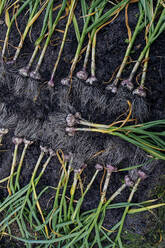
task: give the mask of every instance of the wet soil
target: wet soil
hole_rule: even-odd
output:
[[[117,94],[113,95],[105,90],[108,81],[116,69],[121,64],[127,45],[126,41],[127,35],[123,11],[112,23],[99,32],[97,39],[96,54],[96,74],[98,81],[96,85],[90,86],[74,77],[71,89],[60,84],[61,79],[67,76],[76,50],[77,42],[72,24],[70,27],[63,53],[55,78],[55,88],[49,88],[45,82],[49,80],[59,50],[62,37],[62,33],[57,31],[53,36],[40,70],[42,78],[41,82],[22,77],[18,74],[18,70],[27,64],[34,48],[34,43],[40,32],[42,22],[38,22],[32,27],[31,35],[26,40],[16,64],[12,65],[1,65],[0,90],[0,102],[5,104],[7,116],[11,115],[13,119],[6,122],[10,131],[4,138],[0,153],[0,179],[7,177],[10,171],[14,147],[12,140],[13,136],[25,137],[31,140],[32,136],[35,141],[28,149],[24,162],[20,180],[22,186],[27,184],[31,177],[34,166],[40,153],[40,145],[50,147],[55,150],[61,148],[66,155],[70,152],[74,155],[73,168],[79,168],[85,163],[89,164],[82,174],[84,186],[88,184],[95,170],[95,164],[100,163],[104,165],[109,164],[121,168],[136,165],[148,160],[147,155],[139,149],[116,137],[101,134],[81,133],[75,134],[73,138],[68,136],[65,131],[65,120],[68,113],[80,112],[83,118],[95,122],[108,124],[112,122],[120,115],[128,109],[127,100],[132,102],[137,101],[138,107],[134,110],[133,115],[139,122],[156,120],[165,118],[165,46],[165,37],[163,33],[151,48],[146,84],[147,96],[145,100],[141,102],[120,86]],[[139,186],[134,198],[134,202],[143,202],[154,196],[154,190],[160,183],[160,178],[165,172],[164,161],[156,161],[143,168],[149,177]],[[130,231],[145,236],[153,229],[153,225],[158,226],[162,220],[155,218],[149,213],[127,218],[125,228]],[[46,186],[57,186],[60,174],[60,164],[57,158],[53,158],[39,184],[39,191]],[[83,202],[82,211],[97,207],[100,197],[100,182],[103,174],[101,171]],[[131,56],[132,62],[125,68],[122,78],[127,78],[137,58],[145,43],[144,36],[142,32],[137,38]],[[19,33],[14,25],[10,37],[6,61],[10,61],[14,54],[20,38]],[[109,229],[121,219],[122,211],[118,209],[107,211],[104,226]],[[113,174],[108,190],[107,198],[120,186],[126,173],[121,172]],[[50,190],[48,194],[43,195],[40,201],[41,207],[48,212],[54,202],[48,200],[55,195],[55,190]],[[135,27],[137,19],[137,6],[134,4],[129,7],[129,23],[131,30]],[[0,242],[2,247],[19,247],[23,246],[3,238]],[[127,188],[114,202],[126,202],[130,192]],[[0,27],[1,47],[5,38],[6,24],[2,24]],[[21,33],[25,26],[26,16],[22,19],[18,18],[19,29]],[[0,188],[1,201],[8,195],[6,188]],[[84,53],[76,68],[76,72],[82,68]],[[94,159],[91,159],[98,151],[110,149]],[[81,13],[77,10],[76,14],[81,28],[82,24]],[[58,28],[64,30],[66,19],[60,22]],[[18,162],[24,145],[20,144],[18,154]],[[75,198],[78,199],[81,190],[78,190]],[[73,179],[73,174],[68,184],[71,186]],[[134,86],[139,85],[134,80]],[[24,121],[29,123],[27,128]],[[90,62],[87,69],[90,71]],[[35,131],[30,133],[30,129]]]

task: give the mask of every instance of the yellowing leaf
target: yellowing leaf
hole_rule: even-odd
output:
[[[145,211],[148,211],[152,209],[160,207],[165,206],[165,203],[159,203],[161,204],[157,204],[145,207],[134,209],[129,210],[128,212],[129,214],[133,214]]]
[[[8,28],[10,25],[10,19],[8,9],[6,9],[5,16],[5,22]]]

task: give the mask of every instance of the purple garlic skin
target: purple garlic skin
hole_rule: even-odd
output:
[[[41,80],[41,76],[39,72],[33,71],[30,73],[30,77],[33,79],[41,81],[39,80]]]
[[[29,71],[27,67],[22,67],[24,68],[19,69],[19,74],[24,77],[28,77],[29,75]]]
[[[25,137],[23,140],[24,144],[30,145],[34,143],[33,141],[27,140]]]
[[[133,91],[133,95],[137,95],[141,97],[144,97],[145,99],[146,95],[146,90],[141,86],[138,87],[138,88]]]
[[[134,185],[133,180],[132,182],[127,174],[124,179],[126,186],[131,187],[135,186]]]
[[[73,127],[76,123],[76,119],[74,115],[72,114],[68,114],[66,118],[66,122],[68,127]]]
[[[50,156],[52,157],[56,156],[56,153],[52,150],[54,149],[49,148],[48,151]]]
[[[145,180],[148,176],[147,177],[146,173],[141,170],[138,170],[138,174],[141,179],[141,180]]]
[[[70,78],[68,76],[67,78],[63,78],[61,81],[61,84],[65,86],[70,86]]]
[[[133,84],[130,79],[125,79],[127,80],[123,80],[121,83],[122,86],[127,88],[128,90],[132,91],[134,87]]]
[[[110,172],[112,173],[113,172],[117,172],[117,168],[111,165],[111,164],[107,164],[109,165],[106,165],[106,169]]]
[[[94,76],[89,77],[86,81],[86,83],[89,83],[90,85],[94,85],[92,84],[98,81],[96,77]]]
[[[103,166],[99,164],[96,164],[95,166],[96,170],[100,171],[103,170]]]
[[[18,137],[14,137],[13,136],[12,141],[15,145],[20,145],[23,141],[23,139]]]
[[[82,70],[76,73],[76,76],[78,79],[86,81],[88,77],[88,74],[85,69],[82,69]]]
[[[114,94],[116,94],[118,89],[117,88],[116,86],[112,84],[113,85],[109,85],[106,87],[107,88],[105,89],[110,91]]]
[[[48,82],[48,86],[52,88],[53,88],[55,84],[53,80],[51,78]]]
[[[46,147],[40,146],[41,152],[47,153],[48,152],[48,148]]]
[[[68,134],[68,136],[74,136],[75,134],[75,128],[71,127],[66,127],[66,129],[65,129]]]

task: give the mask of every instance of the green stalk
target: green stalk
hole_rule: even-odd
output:
[[[11,194],[15,195],[15,189],[13,183],[14,170],[16,165],[17,155],[19,145],[22,143],[22,139],[18,138],[13,138],[13,142],[15,143],[15,146],[13,158],[11,170],[7,186],[7,188],[10,196]],[[18,225],[21,233],[22,237],[25,237],[25,233],[24,232],[20,221],[17,215],[16,220]],[[13,210],[15,210],[12,207],[10,208]]]
[[[71,242],[70,243],[65,245],[65,246],[62,247],[65,248],[71,248],[73,244],[76,245],[77,241],[81,240],[82,239],[86,236],[87,232],[86,230],[87,226],[83,227],[79,232],[78,230],[77,235],[74,236],[76,237],[73,237]],[[68,238],[69,240],[69,237]]]
[[[132,80],[136,72],[144,57],[147,51],[153,43],[158,37],[165,29],[164,17],[165,15],[165,8],[163,9],[156,26],[154,30],[149,38],[149,39],[146,45],[140,55],[135,65],[134,66],[132,71],[129,77],[129,81],[133,81]]]
[[[72,0],[71,3],[71,5],[68,19],[65,30],[63,37],[63,38],[60,49],[57,59],[52,72],[51,77],[49,84],[52,85],[53,80],[58,66],[61,56],[63,50],[67,35],[69,27],[71,23],[74,13],[74,9],[76,4],[76,0]]]
[[[86,1],[82,0],[81,1],[81,5],[83,20],[85,24],[86,18],[85,16],[87,15],[87,11],[88,7]]]
[[[10,176],[6,177],[0,180],[0,184],[5,182],[8,181],[8,180]],[[16,173],[16,171],[14,174],[15,177]]]
[[[64,208],[64,215],[66,211],[65,210],[65,196],[68,183],[69,177],[71,171],[72,157],[69,163],[68,170],[66,176],[65,174],[66,164],[67,164],[65,161],[64,167],[62,171],[60,179],[58,184],[56,193],[53,207],[53,210],[58,211],[56,210],[60,209],[60,216],[55,215],[52,220],[52,226],[54,230],[57,223],[57,221],[58,221],[62,222],[61,221],[62,208]],[[59,203],[59,195],[61,187],[64,182],[64,187],[62,197],[59,205],[58,201]],[[57,233],[59,230],[58,228]],[[55,235],[54,233],[53,236]],[[68,174],[69,172],[69,176]]]
[[[15,208],[15,202],[17,200],[19,199],[20,201],[20,197],[26,198],[23,196],[28,190],[29,189],[29,185],[28,185],[26,186],[13,195],[13,199],[12,201],[12,196],[10,196],[9,202],[7,206],[14,210]],[[32,186],[30,190],[30,194],[33,190],[33,188],[37,186],[39,180],[43,174],[45,170],[51,159],[54,155],[53,153],[50,153],[50,155],[44,164],[42,170],[37,178],[32,182]],[[25,232],[27,236],[27,230],[24,231],[23,228],[23,226],[25,230],[26,228],[25,223],[22,216],[20,221],[19,219],[20,215],[20,213],[18,213],[16,217],[16,220],[20,230],[22,237],[25,237]],[[32,207],[29,200],[27,200],[27,205],[28,205],[30,209],[30,213],[32,211]],[[33,216],[38,223],[38,225],[40,225],[40,221],[39,223],[38,220],[35,214],[33,212],[32,214]],[[24,204],[25,199],[22,199],[22,202],[19,204],[22,204],[21,209]],[[24,222],[23,224],[22,224],[21,220]],[[22,192],[21,194],[20,196],[20,192]],[[14,198],[16,198],[14,202]],[[26,207],[26,211],[27,213],[27,209]],[[12,215],[11,217],[13,217]],[[17,195],[19,196],[16,196]],[[36,225],[35,226],[36,228]]]
[[[98,228],[100,231],[105,217],[106,211],[106,209],[111,202],[119,195],[120,195],[123,190],[128,186],[131,186],[126,184],[128,183],[124,183],[117,191],[113,193],[113,194],[103,206],[101,210],[102,214],[101,218],[100,216],[100,221],[98,225]],[[97,239],[96,236],[93,242],[92,241],[92,246],[90,247],[93,247],[96,242],[97,244]]]
[[[122,186],[110,197],[103,207],[102,210],[105,210],[110,203],[119,195],[121,194],[121,193],[126,187],[127,186],[125,182],[123,185],[122,183]]]
[[[29,71],[37,54],[40,47],[40,44],[36,45],[36,46],[32,55],[28,64],[25,68],[21,68],[19,71],[19,75],[20,74],[25,77],[27,77],[29,73]]]
[[[58,223],[62,223],[62,211],[65,198],[66,194],[66,192],[68,184],[69,178],[71,171],[71,164],[68,166],[67,175],[65,178],[65,182],[62,195],[59,207],[60,209],[58,220]],[[57,233],[59,231],[58,229]]]
[[[99,217],[101,210],[105,200],[106,194],[108,187],[111,175],[113,171],[113,169],[111,169],[107,168],[107,172],[106,177],[104,184],[103,191],[101,197],[100,202],[97,209],[95,214],[93,215],[92,213],[92,217],[91,221],[90,219],[91,223],[88,229],[88,233],[85,238],[85,242],[88,243],[88,239],[92,231],[96,224],[97,227],[97,221]]]
[[[120,9],[120,11],[124,8],[129,1],[130,0],[124,0],[118,4],[117,4],[103,15],[101,15],[102,12],[107,2],[108,1],[106,1],[102,3],[99,0],[95,2],[92,2],[91,7],[88,12],[87,16],[86,21],[84,24],[83,30],[81,36],[76,52],[70,71],[69,76],[67,79],[70,80],[75,69],[81,50],[84,40],[86,35],[93,30],[96,30],[102,25],[119,9]],[[100,12],[100,14],[99,18],[96,18],[94,22],[88,27],[91,15],[91,14],[96,7],[100,7],[102,9],[98,12]],[[102,4],[99,6],[100,2]],[[63,84],[63,81],[62,82]]]
[[[97,168],[91,180],[87,186],[84,192],[81,196],[81,197],[78,201],[75,209],[72,215],[72,220],[74,221],[76,217],[77,214],[79,214],[81,206],[84,200],[85,196],[91,187],[94,181],[97,176],[97,175],[100,170],[98,169]]]
[[[144,88],[145,81],[147,72],[148,64],[149,60],[149,56],[150,48],[149,48],[146,53],[145,60],[143,68],[141,80],[140,84],[133,92],[133,94],[137,95],[141,97],[146,97],[146,90]]]
[[[91,35],[90,34],[89,39],[87,47],[85,56],[82,70],[78,72],[76,73],[78,74],[76,74],[78,78],[83,80],[87,80],[88,74],[86,70],[88,61],[89,59],[90,52],[93,38],[95,36],[96,30],[97,29],[93,29]],[[94,51],[92,59],[94,62],[95,64],[95,53],[94,55],[95,51],[94,47],[93,45],[92,50],[94,50]],[[94,66],[92,64],[91,62],[91,71]]]
[[[146,53],[145,60],[144,64],[143,69],[141,80],[140,86],[144,88],[144,87],[146,76],[148,65],[148,61],[149,57],[150,47]]]
[[[67,171],[67,175],[65,179],[65,182],[63,191],[59,207],[60,211],[59,212],[58,220],[58,224],[62,223],[64,223],[62,222],[67,220],[66,212],[67,214],[66,205],[65,207],[66,203],[65,196],[66,196],[66,192],[68,184],[70,174],[71,170],[71,165],[70,163]],[[53,220],[53,224],[55,227],[57,219],[57,214],[55,217],[55,220]],[[63,228],[65,233],[66,235],[67,233],[68,227],[64,226]],[[61,228],[57,228],[57,233],[59,233]],[[58,247],[61,247],[61,242],[59,242]],[[62,213],[63,211],[63,215],[62,217]]]
[[[68,0],[63,0],[61,9],[60,9],[54,22],[52,27],[49,31],[48,36],[45,42],[45,44],[42,50],[39,60],[35,69],[30,75],[31,77],[36,79],[37,75],[38,75],[39,69],[42,63],[43,59],[45,55],[46,50],[49,44],[51,38],[58,23],[60,19],[62,14],[65,9],[67,1]]]
[[[116,237],[115,240],[114,245],[113,243],[113,248],[117,247],[116,246],[117,241],[119,244],[121,241],[121,239],[120,238],[124,223],[125,219],[129,209],[129,206],[127,206],[124,211],[123,215],[121,219],[121,223]],[[128,199],[128,203],[131,203],[132,199],[134,195],[141,180],[141,178],[138,178],[138,179],[133,188]]]
[[[85,70],[86,72],[87,65],[89,58],[89,56],[92,42],[90,37],[88,43],[85,57],[83,66],[83,70]]]
[[[16,165],[17,157],[18,148],[21,143],[22,143],[22,139],[20,138],[13,138],[13,142],[15,145],[14,153],[13,158],[11,169],[10,175],[8,180],[7,187],[9,194],[10,196],[13,192],[14,195],[15,191],[14,186],[13,187],[13,182],[14,170]]]
[[[39,37],[36,41],[35,44],[35,48],[30,60],[27,66],[23,68],[20,69],[19,72],[21,75],[27,77],[30,69],[35,58],[37,54],[40,47],[41,42],[43,41],[46,31],[48,27],[48,18],[50,14],[51,11],[52,13],[53,4],[54,0],[51,0],[48,4],[46,11],[46,12],[43,23],[42,29]],[[50,22],[49,25],[50,27]]]
[[[37,186],[38,180],[36,183],[35,181],[35,177],[40,164],[44,156],[47,151],[44,147],[39,147],[41,148],[41,152],[38,159],[34,169],[32,175],[30,182],[28,185],[27,191],[25,197],[21,210],[19,215],[20,217],[21,224],[26,234],[26,238],[29,238],[26,230],[26,226],[23,218],[24,214],[25,207],[28,202],[28,206],[30,201],[29,199],[30,193],[31,193],[33,189],[33,185]]]
[[[7,30],[5,39],[2,52],[2,58],[4,58],[7,44],[8,44],[8,42],[10,31],[12,27],[12,25],[15,20],[27,6],[31,1],[32,0],[26,0],[23,4],[18,10],[14,16],[12,18],[10,22]]]
[[[27,35],[30,28],[42,12],[45,8],[48,3],[48,0],[44,3],[44,4],[39,10],[36,14],[36,12],[38,8],[40,1],[41,0],[36,0],[31,14],[30,15],[29,19],[23,34],[21,37],[21,39],[15,54],[13,60],[13,62],[15,62],[19,55],[25,39]]]
[[[83,119],[80,119],[78,123],[84,126],[95,127],[100,128],[104,128],[102,129],[107,128],[110,126],[108,125],[93,123],[92,123]]]
[[[95,75],[96,66],[95,63],[96,46],[96,42],[97,34],[100,29],[96,27],[95,26],[92,30],[91,35],[92,44],[92,48],[91,65],[91,76],[85,81],[88,83],[92,85],[93,83],[97,81],[97,79]],[[100,18],[105,7],[107,3],[107,1],[105,1],[95,8],[95,12],[96,12],[94,17],[94,21],[93,21],[94,23]]]
[[[88,33],[87,30],[89,22],[91,18],[91,13],[92,13],[94,8],[101,2],[100,0],[96,0],[95,4],[93,0],[92,3],[87,15],[86,20],[84,24],[84,25],[80,39],[80,40],[78,44],[75,56],[73,60],[72,66],[71,66],[69,78],[72,78],[72,75],[75,69],[76,65],[78,61],[79,55],[81,51],[82,46],[86,35]]]
[[[144,10],[143,12],[142,7],[140,3],[139,1],[139,7],[140,13],[138,21],[136,26],[132,37],[127,48],[124,58],[118,72],[114,81],[112,84],[113,85],[107,86],[107,89],[111,89],[113,90],[117,86],[119,79],[120,81],[121,75],[127,63],[127,61],[133,46],[136,38],[139,33],[141,32],[145,25],[145,22],[143,21],[144,15]]]
[[[75,14],[73,14],[73,23],[74,27],[77,40],[78,43],[80,39],[80,33],[79,28]]]
[[[7,1],[6,0],[2,0],[0,3],[0,16],[1,16],[4,9],[5,5]]]
[[[94,77],[95,77],[95,66],[96,68],[95,61],[95,54],[96,50],[95,52],[96,48],[96,39],[97,33],[95,33],[92,44],[92,54],[91,69],[91,76]]]
[[[46,235],[47,238],[49,238],[49,233],[48,228],[46,223],[45,225],[45,219],[41,208],[39,203],[38,198],[35,187],[34,182],[32,182],[32,187],[35,203],[36,201],[36,205],[41,217],[42,221],[43,222]]]
[[[54,203],[53,209],[54,207],[55,211],[58,207],[58,202],[59,198],[58,200],[60,191],[64,178],[64,173],[65,175],[64,170],[62,170],[61,176],[58,184],[56,193]],[[65,165],[66,167],[66,164]]]
[[[26,152],[27,148],[28,148],[28,144],[25,144],[24,147],[21,157],[20,161],[18,166],[16,179],[15,184],[15,188],[14,186],[15,190],[16,192],[16,189],[20,190],[19,179],[22,166]]]
[[[111,16],[118,10],[120,10],[120,11],[127,5],[130,0],[123,0],[117,4],[104,14],[102,15],[98,18],[96,18],[95,22],[89,26],[86,30],[86,33],[90,32],[94,29],[92,28],[96,28],[96,29],[108,21]],[[106,0],[105,2],[107,2]]]
[[[85,81],[88,83],[92,85],[93,83],[97,81],[97,79],[95,75],[96,66],[95,64],[95,60],[96,44],[96,39],[97,33],[94,29],[95,34],[94,32],[94,35],[92,43],[92,50],[91,65],[91,76]]]
[[[54,155],[49,155],[49,156],[46,161],[43,165],[43,167],[38,177],[36,178],[35,183],[35,188],[38,183],[40,179],[44,173],[47,167],[51,160]]]
[[[79,73],[78,71],[76,75],[78,79],[85,80],[87,80],[88,76],[88,74],[86,70],[88,61],[89,59],[90,52],[91,46],[92,41],[91,43],[91,37],[89,37],[89,39],[87,47],[85,56],[82,70],[79,71]]]
[[[70,192],[71,197],[70,200],[68,209],[68,213],[67,217],[69,221],[71,218],[71,211],[73,214],[74,209],[73,211],[73,202],[76,189],[78,180],[78,174],[81,172],[78,170],[79,171],[75,170],[74,171],[74,179]]]
[[[96,33],[97,28],[93,28],[93,29],[89,35],[89,39],[87,47],[84,61],[82,70],[78,72],[76,74],[79,79],[85,80],[89,83],[91,83],[97,80],[95,76],[95,53],[96,39],[97,31]],[[95,13],[96,11],[93,22],[97,20],[101,15],[107,3],[107,1],[106,1],[102,3],[96,8],[95,9]],[[92,54],[91,71],[91,77],[88,79],[87,79],[88,75],[88,73],[86,71],[87,63],[88,63],[91,46],[92,44]],[[86,12],[85,5],[84,7],[82,3],[82,10],[84,16]],[[84,17],[84,21],[85,23],[85,19]]]
[[[30,192],[31,194],[32,183],[34,183],[34,181],[37,171],[42,160],[45,154],[45,150],[43,149],[41,149],[41,152],[37,162],[33,171],[32,176],[30,182],[28,186],[28,188],[24,202],[23,206],[22,207],[20,215],[22,216],[23,214],[24,209],[27,202],[29,198]]]
[[[117,136],[139,147],[145,151],[150,154],[155,158],[161,159],[165,160],[164,149],[165,143],[161,136],[165,136],[165,132],[161,131],[161,132],[150,131],[148,129],[150,128],[157,127],[164,127],[165,123],[165,120],[162,120],[145,123],[138,125],[123,126],[124,123],[125,125],[125,120],[123,120],[122,125],[121,127],[116,126],[115,123],[110,125],[95,124],[91,123],[92,128],[66,128],[66,132],[73,134],[77,131],[90,132],[97,132]]]
[[[128,176],[125,176],[125,183],[122,184],[121,187],[118,188],[107,201],[102,208],[102,215],[100,219],[99,226],[100,229],[103,223],[106,211],[107,208],[114,199],[119,195],[120,195],[123,190],[127,187],[132,187],[134,184],[133,183]]]
[[[30,141],[25,139],[23,140],[24,144],[24,148],[22,152],[18,167],[17,172],[17,174],[15,184],[15,191],[17,188],[20,189],[19,180],[21,170],[25,155],[27,150],[29,146],[30,145],[34,142],[32,141]]]

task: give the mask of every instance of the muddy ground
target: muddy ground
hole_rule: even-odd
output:
[[[120,64],[121,64],[127,45],[126,41],[127,35],[123,11],[114,22],[106,27],[98,34],[96,50],[96,74],[98,81],[95,86],[90,86],[74,78],[73,79],[71,91],[68,87],[62,86],[60,82],[62,78],[66,77],[69,72],[70,66],[76,50],[77,43],[72,24],[70,27],[63,53],[55,78],[55,87],[50,89],[45,82],[49,80],[54,63],[57,56],[62,38],[62,34],[58,31],[53,35],[51,43],[48,48],[40,70],[42,77],[42,81],[40,82],[18,76],[18,69],[26,65],[32,53],[34,47],[34,43],[40,32],[41,22],[37,22],[32,29],[31,36],[26,39],[20,55],[15,65],[5,65],[5,75],[1,73],[0,98],[1,103],[5,103],[8,113],[15,113],[17,117],[14,119],[9,132],[3,140],[0,155],[0,179],[9,175],[14,147],[12,143],[12,137],[16,135],[29,138],[29,129],[25,129],[21,121],[18,128],[18,121],[29,120],[37,120],[39,124],[37,131],[33,133],[35,141],[28,149],[21,174],[21,186],[26,185],[29,181],[35,164],[40,152],[40,144],[50,147],[53,149],[62,148],[67,155],[70,151],[74,156],[73,167],[81,167],[84,162],[88,164],[83,173],[84,185],[87,185],[95,170],[94,165],[98,163],[105,165],[109,162],[118,168],[122,168],[135,165],[145,161],[149,158],[144,153],[132,145],[117,138],[102,134],[79,133],[72,137],[68,137],[65,131],[64,118],[68,113],[74,114],[79,111],[84,119],[100,123],[110,123],[113,121],[128,108],[127,99],[133,103],[135,99],[127,90],[120,87],[117,95],[112,95],[109,91],[105,91],[106,83]],[[146,82],[147,96],[140,108],[136,108],[132,115],[140,122],[156,120],[165,118],[165,46],[165,37],[163,33],[151,48],[149,63]],[[155,189],[162,186],[162,179],[165,172],[164,162],[157,161],[142,169],[147,173],[148,177],[140,186],[134,197],[134,202],[138,202],[145,201],[154,197],[157,197]],[[153,225],[156,231],[162,223],[163,219],[157,218],[147,213],[127,218],[125,228],[133,233],[143,235],[144,239],[143,244],[145,248],[145,242],[149,242],[153,238],[153,247],[157,247],[155,244]],[[60,173],[60,164],[55,157],[48,167],[40,182],[38,190],[41,190],[45,185],[56,186],[58,182]],[[102,176],[101,172],[87,195],[83,204],[82,211],[97,207],[100,197],[100,183]],[[6,55],[6,60],[10,61],[16,50],[12,47],[18,45],[20,36],[15,26],[13,26],[9,41],[8,51]],[[104,226],[109,229],[120,220],[122,214],[121,210],[116,209],[112,211],[107,211]],[[108,197],[120,186],[123,179],[126,173],[122,172],[113,174],[108,191]],[[143,32],[136,39],[134,48],[130,58],[135,61],[145,43]],[[129,24],[132,30],[135,27],[137,19],[137,4],[132,4],[129,8]],[[41,206],[46,212],[51,206],[52,202],[47,206],[48,200],[55,194],[54,190],[50,190],[49,194],[43,196],[40,202]],[[48,125],[54,121],[50,114],[61,113],[57,122],[55,135]],[[24,247],[12,241],[4,238],[0,241],[2,247]],[[129,195],[130,190],[126,189],[114,202],[123,202],[127,200]],[[112,148],[108,154],[102,155],[92,160],[92,155],[108,147]],[[0,46],[3,46],[3,40],[5,39],[6,27],[5,23],[0,26],[0,37],[1,41]],[[122,78],[127,78],[134,64],[132,61],[127,67],[124,71]],[[17,19],[21,33],[25,26],[26,16]],[[1,201],[9,194],[5,188],[0,189]],[[76,72],[82,68],[84,53],[76,68]],[[66,20],[65,19],[59,24],[58,28],[64,30]],[[82,24],[81,14],[77,9],[78,22]],[[20,145],[19,149],[18,160],[21,154],[24,145]],[[70,186],[74,177],[72,176],[69,183]],[[79,190],[75,198],[79,198]],[[88,71],[90,71],[90,62],[88,65]],[[47,124],[46,125],[43,132],[43,124]],[[50,131],[49,136],[44,133]],[[1,71],[4,71],[2,64],[1,65]],[[29,128],[34,130],[34,125]],[[137,86],[135,80],[133,85]],[[136,99],[138,103],[140,99]],[[128,240],[125,244],[129,244]],[[39,19],[42,20],[43,16]]]

